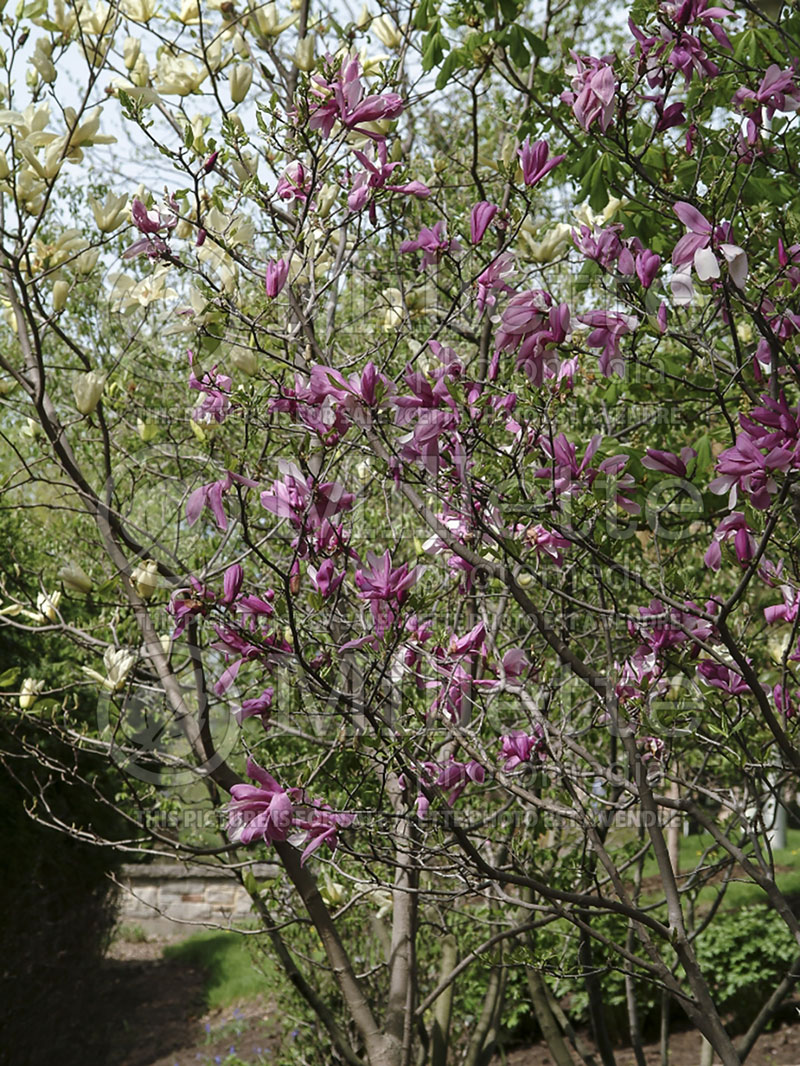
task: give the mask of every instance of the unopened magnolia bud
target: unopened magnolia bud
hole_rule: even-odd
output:
[[[337,199],[340,191],[338,187],[332,184],[324,184],[320,189],[317,196],[316,203],[317,213],[320,218],[326,218]]]
[[[106,376],[98,371],[91,371],[87,373],[77,375],[73,380],[72,387],[78,411],[84,415],[89,415],[95,410],[103,392]]]
[[[20,692],[19,699],[19,705],[22,710],[28,710],[33,706],[44,688],[44,681],[26,677],[23,681]]]
[[[143,442],[147,443],[153,440],[158,435],[158,426],[153,423],[146,423],[141,419],[137,419],[137,432]]]
[[[143,599],[150,599],[157,589],[159,582],[156,562],[152,560],[146,560],[135,568],[131,576],[131,582],[139,596]]]
[[[251,65],[244,63],[240,63],[235,66],[231,72],[229,80],[229,85],[231,100],[234,105],[241,103],[246,97],[252,83],[253,71]]]
[[[295,64],[302,72],[308,72],[314,67],[314,40],[312,36],[308,35],[298,41],[294,59]]]
[[[0,180],[3,180],[8,177],[10,170],[8,162],[5,153],[0,151]]]
[[[402,44],[403,36],[391,16],[384,14],[375,19],[371,24],[371,28],[383,45],[388,48],[393,49],[397,49]]]
[[[61,311],[65,305],[69,291],[69,283],[64,280],[57,280],[53,286],[53,308],[55,312]]]
[[[79,564],[72,563],[64,566],[58,571],[58,577],[64,585],[69,590],[83,594],[90,593],[93,584],[91,579]]]
[[[255,353],[248,349],[236,346],[231,349],[230,356],[230,361],[234,367],[250,377],[258,371],[258,361]]]
[[[363,30],[368,26],[371,20],[371,16],[366,4],[364,4],[356,22],[357,27]]]
[[[128,36],[125,40],[123,48],[123,55],[125,66],[129,71],[134,69],[139,58],[141,49],[141,40],[132,36]]]

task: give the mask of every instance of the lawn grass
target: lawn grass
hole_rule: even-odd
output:
[[[235,932],[218,931],[198,933],[179,943],[165,947],[163,953],[164,958],[177,960],[204,970],[207,974],[206,989],[207,1004],[210,1009],[224,1008],[235,1002],[254,998],[260,995],[268,994],[274,983],[270,976],[271,965],[265,957],[259,956],[259,965],[264,972],[257,968],[248,943],[249,938]]]
[[[787,847],[773,851],[773,861],[778,872],[776,878],[777,885],[784,894],[800,893],[800,829],[789,829],[787,833]],[[724,904],[725,910],[766,901],[766,895],[763,890],[749,880],[744,872],[740,870],[733,876],[744,879],[731,882],[726,891]],[[703,833],[680,837],[680,871],[685,874],[693,870],[705,852],[714,842],[709,833]],[[718,893],[717,885],[708,885],[700,891],[697,902],[701,905],[712,903]],[[643,868],[643,878],[652,878],[659,874],[654,856],[648,855]],[[720,849],[706,855],[706,862],[711,864],[724,853]]]

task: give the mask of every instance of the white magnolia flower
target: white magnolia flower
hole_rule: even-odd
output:
[[[28,710],[34,705],[39,695],[43,691],[45,683],[44,680],[36,680],[27,676],[22,683],[19,698],[19,705],[22,710]]]

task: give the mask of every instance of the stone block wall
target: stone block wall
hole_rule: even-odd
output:
[[[120,875],[120,906],[119,925],[140,926],[147,935],[173,939],[183,938],[206,927],[223,927],[253,919],[249,896],[228,870],[211,866],[196,867],[178,863],[159,862],[124,865]],[[254,864],[250,869],[258,881],[279,877],[280,868],[269,864]]]

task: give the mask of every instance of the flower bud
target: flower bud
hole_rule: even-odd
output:
[[[229,85],[231,100],[234,105],[241,103],[246,97],[252,83],[253,71],[251,65],[244,63],[238,63],[233,69],[230,74]]]
[[[392,18],[388,14],[384,14],[373,20],[371,27],[382,44],[386,47],[391,49],[395,49],[399,48],[403,40],[403,36]]]
[[[60,590],[56,590],[52,594],[44,593],[40,593],[37,597],[37,610],[43,616],[43,620],[47,620],[54,623],[58,621],[58,614],[57,610],[61,600],[62,594]]]
[[[141,47],[141,39],[129,35],[125,40],[123,47],[123,56],[125,65],[128,70],[133,70],[136,65],[140,55]]]
[[[44,689],[44,681],[26,677],[22,683],[19,699],[19,705],[22,710],[28,710],[34,705],[39,695]]]
[[[65,305],[69,291],[69,283],[64,280],[57,280],[53,286],[53,308],[54,312],[58,312],[62,310]]]
[[[145,600],[149,600],[156,591],[158,587],[159,581],[156,562],[152,560],[145,560],[134,569],[131,575],[131,583],[140,597]]]
[[[310,35],[298,40],[294,58],[294,62],[298,69],[304,72],[309,72],[314,67],[314,38]]]
[[[95,410],[103,392],[106,379],[105,374],[97,371],[91,371],[87,373],[79,374],[73,379],[72,387],[75,398],[76,406],[79,412],[84,415],[89,415]]]
[[[82,594],[87,594],[91,591],[93,583],[91,579],[79,564],[70,563],[62,567],[58,572],[58,577],[67,589]]]
[[[148,443],[154,439],[158,434],[158,426],[154,423],[146,423],[141,419],[137,419],[137,432],[143,442]]]
[[[254,375],[258,369],[258,361],[255,353],[251,350],[238,346],[234,346],[230,352],[230,360],[233,366],[248,376]]]

